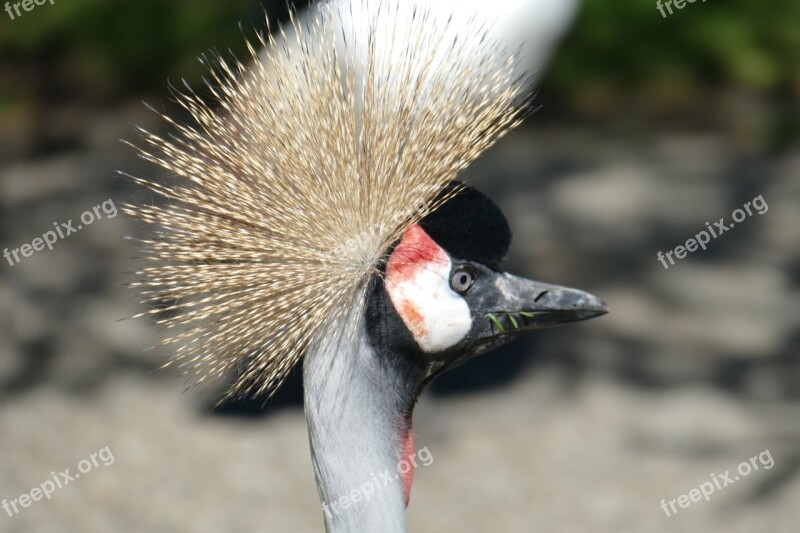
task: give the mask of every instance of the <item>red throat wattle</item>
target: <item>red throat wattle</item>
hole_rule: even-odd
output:
[[[414,443],[414,437],[412,423],[412,414],[407,414],[407,425],[405,430],[401,436],[402,440],[401,457],[401,461],[405,461],[403,469],[399,471],[403,483],[404,499],[407,508],[410,500],[410,494],[412,486],[414,473],[414,456],[415,452]],[[402,470],[408,470],[405,472]]]

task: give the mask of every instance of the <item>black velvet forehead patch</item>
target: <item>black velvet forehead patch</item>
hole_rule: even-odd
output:
[[[420,224],[432,239],[455,258],[482,263],[496,268],[509,250],[511,239],[511,232],[508,222],[499,207],[487,196],[474,188],[453,182],[443,194],[446,194],[459,185],[464,189],[438,209],[423,219]]]

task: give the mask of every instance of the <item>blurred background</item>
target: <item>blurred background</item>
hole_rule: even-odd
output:
[[[507,267],[523,276],[587,289],[610,303],[612,314],[590,323],[540,332],[444,375],[424,396],[415,415],[417,445],[429,449],[435,462],[417,472],[409,515],[409,531],[612,532],[795,532],[800,521],[800,188],[800,6],[796,0],[696,2],[664,19],[653,1],[611,2],[585,0],[574,27],[544,73],[535,101],[542,108],[474,166],[469,175],[505,209],[516,236]],[[170,354],[150,349],[161,335],[147,321],[126,319],[141,310],[127,288],[136,226],[122,215],[104,219],[14,266],[0,261],[0,499],[14,499],[108,445],[114,464],[100,467],[12,517],[0,509],[0,532],[177,532],[322,531],[322,519],[312,475],[297,375],[270,403],[240,402],[213,409],[217,391],[185,392],[182,376],[158,369]],[[184,78],[197,87],[205,70],[196,58],[211,49],[244,57],[244,37],[263,27],[264,8],[276,23],[287,16],[285,1],[54,0],[14,19],[0,11],[0,248],[15,248],[108,199],[120,205],[142,196],[114,171],[143,175],[155,173],[118,140],[132,138],[131,124],[164,130],[143,100],[160,110],[176,112],[167,86]],[[761,194],[770,211],[755,215],[667,271],[656,258]],[[659,506],[767,449],[775,462],[669,518]]]

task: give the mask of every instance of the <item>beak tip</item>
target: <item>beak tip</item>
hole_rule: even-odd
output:
[[[592,298],[594,301],[589,305],[584,308],[588,318],[595,318],[600,317],[606,315],[610,313],[610,309],[608,305],[602,300],[593,296]]]

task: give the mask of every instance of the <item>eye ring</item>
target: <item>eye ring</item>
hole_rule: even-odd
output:
[[[471,265],[462,265],[453,270],[450,281],[451,288],[457,293],[463,295],[467,293],[473,285],[476,279],[476,271]]]

